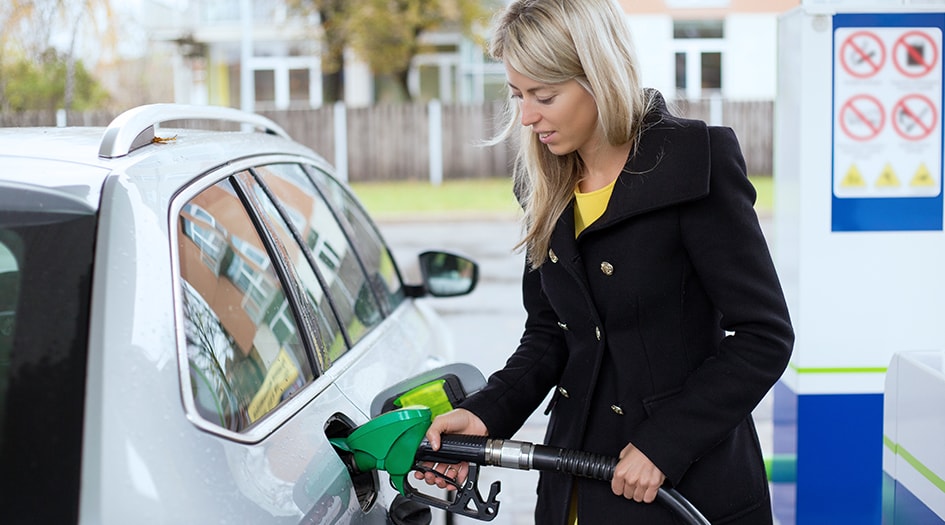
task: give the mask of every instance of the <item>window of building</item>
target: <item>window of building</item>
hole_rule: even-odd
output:
[[[721,58],[722,54],[719,52],[705,52],[701,54],[701,86],[703,90],[720,90],[722,86],[722,62]]]
[[[724,21],[720,20],[676,20],[674,23],[674,39],[719,39],[724,38]]]
[[[310,101],[310,89],[311,77],[309,69],[289,69],[289,92],[290,104],[294,106],[308,106]]]
[[[270,69],[265,70],[256,70],[253,72],[254,78],[255,101],[258,103],[267,103],[271,105],[275,103],[276,98],[275,75],[275,71]]]
[[[720,93],[723,88],[722,63],[725,43],[724,38],[724,20],[675,20],[674,25],[675,86],[678,98],[696,99]]]

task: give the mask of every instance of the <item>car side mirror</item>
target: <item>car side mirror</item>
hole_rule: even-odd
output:
[[[435,297],[449,297],[463,295],[473,292],[478,280],[478,265],[473,261],[465,257],[447,252],[428,251],[419,254],[419,267],[424,287],[429,294]]]

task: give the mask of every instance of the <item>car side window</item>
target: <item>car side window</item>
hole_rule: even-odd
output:
[[[19,239],[11,232],[0,228],[0,441],[2,441],[6,403],[6,395],[8,386],[13,346],[13,340],[16,316],[16,309],[19,296],[20,280],[20,270],[16,255],[19,251]]]
[[[340,321],[352,345],[358,341],[383,319],[380,305],[359,258],[348,236],[332,210],[298,164],[274,164],[255,168],[255,172],[270,191],[280,207],[284,210],[307,248],[328,291]]]
[[[178,221],[178,238],[184,329],[193,399],[200,416],[210,422],[233,431],[241,431],[258,421],[314,378],[314,372],[301,339],[300,330],[268,252],[232,181],[227,179],[201,192],[182,207]]]
[[[294,207],[283,206],[281,212],[270,197],[270,193],[253,177],[245,174],[240,176],[240,181],[249,188],[257,207],[263,211],[269,220],[271,230],[297,275],[308,309],[309,317],[315,321],[319,337],[315,344],[316,358],[321,369],[325,370],[337,359],[347,351],[348,347],[330,296],[325,292],[326,286],[312,268],[316,264],[310,256],[310,252],[303,250],[282,214],[283,212],[296,227],[297,232],[305,231],[305,223],[304,216],[299,207],[305,208],[309,197],[303,193],[289,194],[289,198],[296,202]]]
[[[393,311],[405,298],[401,276],[392,255],[385,245],[379,232],[365,211],[351,193],[336,180],[318,168],[311,167],[309,171],[316,182],[324,188],[328,199],[342,212],[342,218],[353,233],[353,239],[362,258],[366,270],[371,277],[371,282],[384,302],[388,311]]]

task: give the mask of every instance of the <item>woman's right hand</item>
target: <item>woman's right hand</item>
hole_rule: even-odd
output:
[[[468,410],[462,409],[454,409],[435,418],[428,429],[425,436],[433,450],[439,450],[441,443],[440,434],[456,434],[488,436],[488,430],[480,418]],[[424,463],[429,468],[435,470],[444,476],[453,479],[460,487],[465,482],[469,467],[468,463],[464,462],[455,465],[443,463]],[[429,485],[455,490],[454,486],[447,483],[443,478],[432,473],[416,471],[414,475],[417,480],[422,479]]]

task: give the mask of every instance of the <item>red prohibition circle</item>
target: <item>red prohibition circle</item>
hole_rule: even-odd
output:
[[[893,106],[891,118],[894,128],[899,135],[906,140],[917,141],[927,138],[934,130],[938,120],[938,116],[937,111],[932,100],[925,96],[920,94],[912,94],[902,98]],[[909,100],[918,100],[926,105],[931,114],[931,121],[927,124],[921,120],[922,115],[918,115],[905,103]],[[910,130],[902,129],[900,122],[902,115],[920,129],[920,134],[910,134]]]
[[[938,59],[938,49],[933,40],[928,34],[917,30],[913,30],[905,33],[897,39],[893,47],[893,62],[897,70],[904,75],[911,78],[917,78],[928,74],[934,67]],[[906,38],[916,36],[923,38],[926,42],[927,41],[932,52],[932,58],[927,64],[922,57],[915,57],[911,46],[906,42]],[[904,46],[908,55],[911,55],[921,61],[923,67],[918,72],[910,72],[896,58],[896,52],[900,46]]]
[[[846,38],[841,46],[840,53],[840,59],[844,70],[852,76],[859,78],[868,78],[876,74],[883,67],[886,57],[886,49],[881,39],[876,35],[867,31],[857,31]],[[880,52],[879,61],[875,61],[866,52],[853,40],[858,37],[865,37],[875,42]],[[863,61],[868,63],[869,69],[865,71],[857,71],[847,60],[847,51],[851,51]]]
[[[861,141],[866,141],[876,137],[881,132],[885,122],[885,112],[881,102],[876,98],[870,95],[861,94],[853,97],[842,105],[839,116],[840,125],[846,135],[854,140]],[[878,111],[876,113],[879,117],[879,123],[872,122],[854,102],[864,101],[875,106]],[[864,124],[869,129],[869,133],[863,134],[855,132],[848,127],[846,117],[850,111],[853,116]]]

